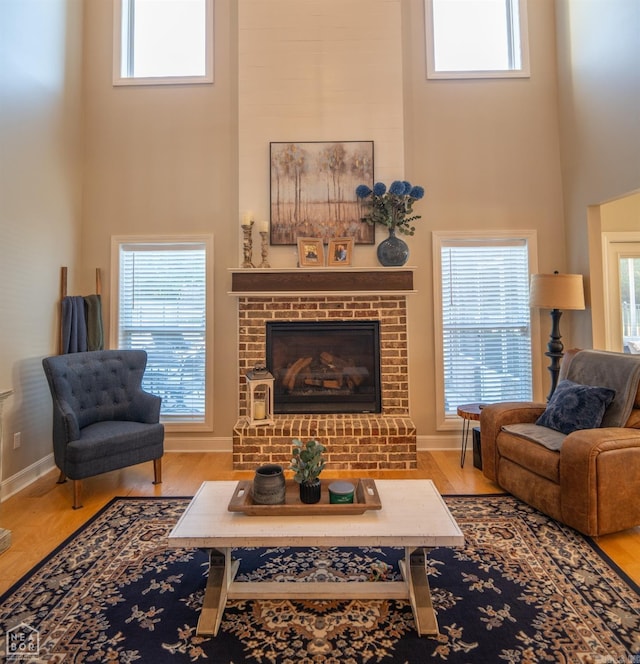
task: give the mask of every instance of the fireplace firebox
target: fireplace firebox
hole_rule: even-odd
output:
[[[381,413],[380,350],[379,321],[364,321],[296,322],[266,322],[266,351],[267,367],[275,378],[274,391],[274,412],[303,414],[326,413]]]

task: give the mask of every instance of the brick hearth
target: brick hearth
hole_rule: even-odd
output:
[[[306,440],[316,438],[327,447],[327,469],[365,469],[369,470],[408,469],[416,467],[416,428],[409,417],[374,414],[329,414],[324,415],[275,415],[275,425],[250,426],[245,418],[241,418],[234,429],[233,446],[233,464],[235,469],[253,469],[261,463],[278,463],[287,467],[291,457],[292,437]]]
[[[374,470],[411,469],[417,466],[415,426],[409,416],[406,295],[402,294],[334,294],[326,295],[282,294],[238,296],[239,372],[240,395],[239,418],[233,431],[233,465],[235,469],[251,470],[261,463],[279,463],[286,466],[290,458],[292,437],[306,440],[315,437],[327,446],[327,469],[361,469]],[[245,374],[259,362],[264,362],[266,354],[266,321],[324,321],[349,319],[380,320],[380,343],[382,402],[382,414],[349,414],[275,415],[273,425],[250,426],[247,417],[247,391]]]

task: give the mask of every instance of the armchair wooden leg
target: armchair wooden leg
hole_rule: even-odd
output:
[[[58,479],[57,482],[59,484],[65,483],[67,478],[66,479],[66,474],[62,471],[61,471]]]
[[[74,500],[73,505],[73,509],[79,509],[83,507],[81,500],[81,494],[82,484],[81,480],[72,480],[73,488],[73,498]]]
[[[158,458],[153,460],[154,470],[154,484],[162,483],[162,459]]]

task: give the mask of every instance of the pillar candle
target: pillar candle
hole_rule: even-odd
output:
[[[254,420],[261,420],[266,418],[266,410],[264,401],[257,401],[254,405]]]

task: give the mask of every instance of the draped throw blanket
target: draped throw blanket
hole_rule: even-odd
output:
[[[68,296],[62,299],[62,347],[61,349],[63,354],[70,353],[82,352],[87,350],[87,330],[84,307],[84,298],[80,296]]]
[[[640,380],[640,363],[638,357],[634,355],[594,350],[581,350],[574,355],[570,362],[562,364],[559,379],[566,378],[582,385],[600,386],[615,390],[616,394],[613,400],[606,410],[602,422],[601,427],[623,427],[632,411]]]
[[[87,297],[77,296],[67,296],[62,299],[61,308],[62,325],[61,330],[62,337],[61,350],[62,354],[81,352],[89,350],[103,350],[103,331],[100,295],[92,295]]]
[[[85,297],[85,308],[87,331],[87,345],[89,351],[98,350],[103,350],[104,343],[102,318],[101,299],[100,294],[90,295]]]

